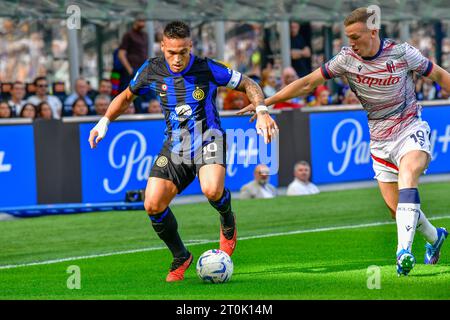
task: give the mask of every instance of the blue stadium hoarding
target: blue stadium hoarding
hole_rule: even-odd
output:
[[[33,125],[8,125],[6,126],[0,126],[0,207],[23,205],[33,205],[37,204],[36,171]]]
[[[82,202],[124,201],[126,191],[145,188],[150,170],[161,148],[164,138],[165,121],[161,120],[144,120],[142,121],[118,121],[111,124],[106,137],[95,149],[91,151],[88,141],[89,133],[94,125],[93,123],[84,123],[79,125],[82,187]],[[232,191],[238,191],[243,184],[253,179],[253,171],[258,162],[272,160],[271,166],[275,172],[278,167],[278,157],[271,157],[273,151],[268,148],[267,152],[269,160],[261,158],[261,154],[266,154],[265,149],[263,153],[260,148],[265,148],[261,142],[260,137],[253,133],[256,124],[249,122],[249,117],[230,116],[221,118],[222,126],[227,132],[227,151],[226,186]],[[197,178],[193,183],[183,191],[182,195],[195,194],[201,194],[201,189]],[[241,142],[228,131],[236,133],[235,129],[240,131],[246,137]],[[277,186],[279,177],[275,174],[270,177],[272,185]]]
[[[374,175],[370,152],[369,135],[366,111],[344,111],[310,114],[310,130],[311,158],[314,182],[319,184],[366,180],[372,179]],[[433,158],[426,174],[445,173],[450,173],[450,105],[436,107],[424,107],[422,113],[422,119],[428,122],[431,128],[431,138]]]

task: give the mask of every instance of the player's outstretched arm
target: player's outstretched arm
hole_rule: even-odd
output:
[[[253,106],[256,106],[255,109],[257,120],[256,126],[258,133],[264,136],[264,140],[266,144],[271,142],[272,138],[276,135],[278,131],[278,127],[275,121],[271,117],[265,104],[264,103],[264,95],[262,90],[260,86],[254,81],[244,74],[241,81],[239,85],[236,89],[240,91],[245,92]]]
[[[428,77],[435,82],[437,82],[445,91],[450,92],[450,73],[438,65],[433,63],[433,67],[432,71]]]
[[[320,67],[308,75],[297,80],[293,82],[275,94],[275,95],[268,98],[264,101],[266,105],[272,105],[281,102],[286,101],[295,97],[304,96],[311,92],[318,86],[324,83],[326,80],[323,76]],[[237,114],[243,114],[255,111],[255,107],[253,103],[237,112]]]
[[[127,87],[123,92],[116,96],[110,104],[105,114],[96,125],[90,132],[89,141],[91,148],[95,148],[99,142],[103,139],[106,134],[108,128],[109,122],[113,121],[123,113],[125,112],[131,102],[133,101],[134,97],[133,93]]]

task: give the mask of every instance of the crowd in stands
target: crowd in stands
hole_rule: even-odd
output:
[[[102,79],[99,86],[99,90],[93,90],[88,82],[84,78],[79,78],[76,83],[74,92],[66,95],[64,89],[64,83],[59,84],[63,91],[54,91],[58,84],[51,86],[45,77],[38,77],[30,85],[19,81],[9,84],[3,83],[0,102],[0,118],[11,118],[22,117],[31,118],[58,119],[69,116],[104,115],[108,106],[114,97],[111,92],[111,82],[107,79]],[[318,87],[308,97],[298,97],[286,102],[277,104],[269,107],[275,109],[297,108],[332,105],[355,105],[360,104],[355,93],[341,80],[332,84],[337,88],[333,91],[328,85],[322,85]],[[277,77],[274,71],[270,67],[263,70],[261,79],[256,78],[267,98],[285,86],[299,78],[292,67],[285,68],[282,72],[281,77]],[[245,93],[220,87],[217,97],[217,106],[219,110],[238,110],[251,103]],[[418,78],[416,84],[416,96],[419,101],[442,99],[450,99],[450,93],[444,91],[437,84],[426,78]],[[132,103],[126,114],[143,113],[162,113],[161,106],[155,95],[151,95],[140,103],[140,109]],[[53,87],[52,94],[48,91]]]
[[[145,32],[145,21],[138,17],[132,27],[123,37],[115,56],[110,79],[101,79],[98,84],[98,90],[94,90],[90,82],[82,77],[76,80],[73,92],[69,92],[65,82],[49,83],[50,76],[37,76],[31,84],[20,81],[1,83],[0,102],[0,118],[12,118],[23,117],[28,118],[59,119],[71,116],[81,117],[89,115],[104,115],[108,106],[114,97],[127,86],[133,74],[147,57],[147,44],[141,41],[148,38]],[[236,36],[228,42],[227,54],[232,63],[230,67],[248,75],[260,85],[266,97],[271,96],[300,77],[304,76],[317,67],[314,56],[314,43],[303,38],[304,31],[299,23],[294,22],[290,24],[291,39],[291,67],[280,69],[280,63],[264,55],[264,44],[253,39],[261,39],[262,29],[256,25],[247,25],[249,32],[244,32],[242,36]],[[306,97],[299,97],[269,107],[275,109],[293,109],[307,107],[334,105],[358,105],[359,101],[344,79],[336,79],[318,87]],[[219,88],[216,103],[218,110],[239,110],[251,102],[244,93],[226,88]],[[416,83],[416,97],[420,101],[450,98],[450,92],[446,92],[428,78],[418,77]],[[129,107],[126,114],[143,113],[161,114],[162,110],[156,93],[152,93],[147,96],[137,99]],[[411,43],[419,48],[426,55],[430,54],[427,42],[421,41],[428,38],[414,34]],[[446,52],[450,50],[450,40],[444,43]],[[138,52],[130,52],[139,48]],[[119,84],[116,79],[121,79]]]
[[[74,92],[68,95],[65,92],[63,83],[58,83],[51,86],[45,77],[37,77],[33,83],[28,84],[18,81],[11,83],[3,83],[2,87],[0,103],[0,118],[62,119],[60,117],[80,117],[90,115],[104,115],[113,97],[111,92],[112,88],[110,80],[104,79],[100,80],[99,90],[93,90],[88,81],[82,78],[77,79]],[[138,110],[132,102],[124,114],[147,113],[161,113],[160,101],[150,96],[149,99],[141,104],[141,109]],[[53,92],[49,94],[49,88],[53,88]],[[59,89],[55,90],[59,85]]]

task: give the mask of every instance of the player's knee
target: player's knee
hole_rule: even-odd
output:
[[[144,207],[148,215],[154,215],[159,213],[165,210],[167,206],[164,205],[157,201],[151,200],[146,200],[144,203]]]
[[[220,200],[221,197],[223,192],[223,187],[222,189],[215,187],[208,187],[210,186],[202,188],[203,193],[206,197],[208,200],[215,201]]]

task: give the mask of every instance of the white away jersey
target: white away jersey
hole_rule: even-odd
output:
[[[350,88],[356,95],[364,108],[368,113],[370,134],[372,140],[390,140],[395,138],[401,130],[416,120],[420,117],[421,108],[416,99],[413,72],[426,76],[430,74],[434,64],[421,54],[420,51],[407,43],[397,44],[392,39],[382,39],[380,49],[374,57],[368,58],[359,57],[350,47],[345,47],[333,58],[320,68],[325,79],[330,79],[336,77],[345,77],[348,81]]]

